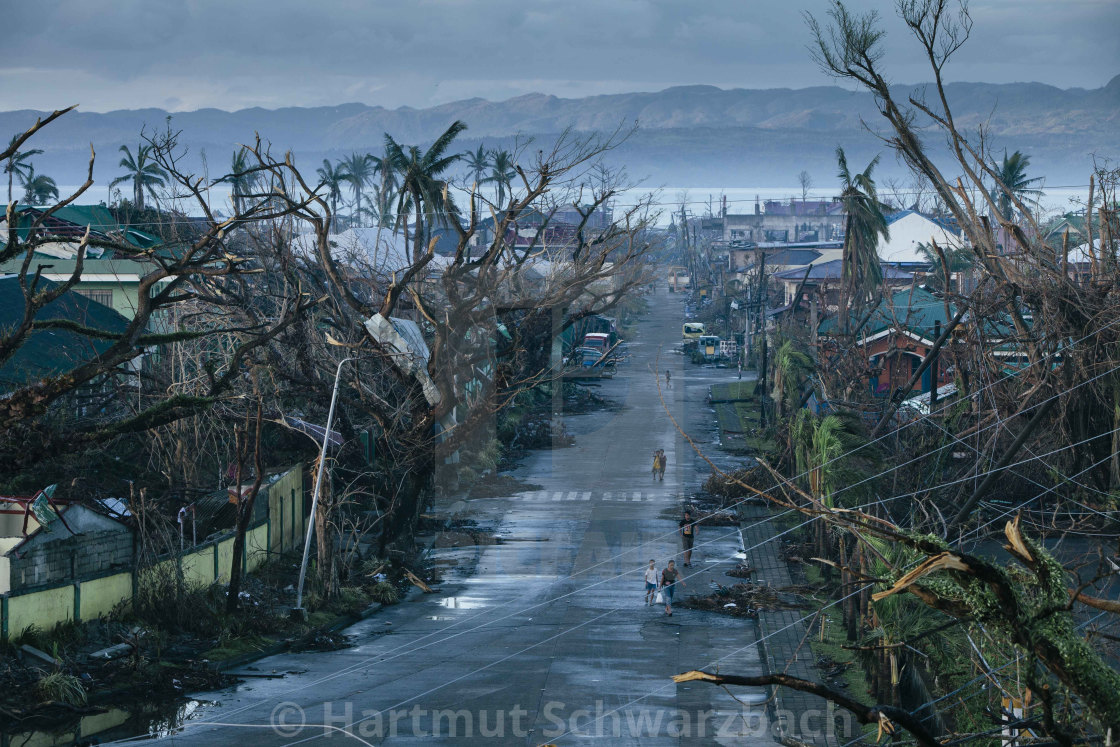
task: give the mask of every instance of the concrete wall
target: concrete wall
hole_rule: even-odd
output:
[[[131,599],[133,591],[133,578],[130,571],[109,576],[105,576],[78,583],[79,605],[76,615],[77,619],[86,620],[94,619],[108,614],[122,601]]]
[[[295,546],[303,541],[302,530],[306,525],[298,518],[304,516],[304,486],[302,466],[288,471],[275,482],[267,486],[269,514],[271,522],[271,532],[270,539],[272,552],[280,552]]]
[[[0,511],[0,537],[7,538],[14,537],[18,537],[22,538],[25,517],[22,509],[6,508]],[[40,526],[33,516],[27,516],[27,530],[28,534],[33,532]]]
[[[33,586],[27,585],[0,595],[0,638],[18,637],[30,624],[46,630],[68,620],[91,620],[110,613],[118,604],[131,602],[135,581],[131,564],[131,533],[126,530],[123,536],[128,539],[129,557],[126,570],[108,570],[102,567],[85,575],[79,574]],[[245,551],[242,561],[248,572],[257,569],[268,560],[270,553],[286,552],[302,547],[303,535],[307,525],[304,507],[303,465],[297,465],[261,490],[268,490],[268,514],[263,520],[251,526],[246,534]],[[227,582],[233,559],[234,537],[229,533],[162,562],[179,563],[186,583],[198,585]],[[61,567],[57,549],[70,543],[41,540],[32,547],[41,552],[40,565],[49,568]],[[106,558],[113,551],[107,548],[89,553],[89,558],[79,558],[84,549],[71,560],[70,552],[64,554],[67,572],[72,561],[80,568],[95,565],[94,557]],[[72,538],[89,541],[95,533],[88,533]]]
[[[841,238],[845,226],[846,216],[842,215],[774,215],[762,213],[760,214],[730,214],[725,217],[723,237],[725,241],[739,240],[750,241],[757,243],[781,239],[768,237],[767,232],[786,232],[787,236],[786,241],[798,241],[800,232],[808,231],[818,233],[816,240],[825,241]]]
[[[42,590],[35,594],[6,597],[3,607],[3,625],[7,635],[17,636],[33,625],[45,630],[49,630],[59,623],[73,619],[74,588],[71,584]]]
[[[68,582],[74,579],[130,567],[132,560],[132,534],[123,525],[120,531],[103,531],[58,537],[53,541],[40,543],[19,551],[21,557],[9,556],[9,574],[11,589],[16,590],[59,582]],[[56,532],[64,528],[56,528]]]

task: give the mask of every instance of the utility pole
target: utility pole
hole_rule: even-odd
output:
[[[817,364],[819,357],[819,348],[818,327],[819,323],[818,296],[814,292],[811,297],[810,310],[810,324],[811,344],[810,351],[813,362]]]
[[[338,364],[321,448],[317,473],[313,488],[312,501],[296,591],[296,605],[291,611],[293,619],[305,620],[307,615],[302,606],[304,585],[306,576],[311,539],[315,529],[316,514],[325,468],[332,423],[337,403],[342,369],[345,363],[356,359],[355,355],[342,359]]]
[[[766,285],[765,275],[766,267],[766,254],[764,250],[760,255],[758,302],[759,309],[758,318],[758,329],[760,348],[760,357],[757,375],[756,391],[759,395],[760,409],[760,426],[766,427],[766,385],[768,360],[767,339],[765,327]]]
[[[935,351],[930,366],[930,372],[931,378],[929,402],[929,412],[931,416],[934,411],[938,396],[939,360],[939,351]],[[935,320],[934,331],[934,340],[940,339],[941,334],[941,320]]]
[[[759,285],[757,293],[758,314],[757,321],[756,332],[762,335],[762,340],[765,341],[764,312],[765,314],[764,299],[765,286],[766,254],[764,250],[760,255],[759,274]],[[760,378],[764,378],[764,372],[760,372]]]
[[[751,345],[750,317],[751,311],[751,288],[748,284],[747,291],[747,297],[746,304],[744,308],[744,363],[749,364],[752,350]]]

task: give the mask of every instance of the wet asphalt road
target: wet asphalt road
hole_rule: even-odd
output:
[[[620,408],[564,418],[576,445],[533,453],[512,473],[534,489],[499,498],[446,503],[483,525],[492,525],[502,544],[433,551],[436,562],[446,570],[438,595],[413,595],[347,630],[357,645],[337,652],[279,655],[254,663],[261,672],[299,672],[280,679],[253,679],[233,689],[199,696],[215,703],[201,708],[183,731],[164,740],[176,744],[542,744],[771,744],[760,704],[746,708],[719,688],[692,683],[674,684],[669,676],[696,667],[746,674],[760,673],[755,626],[749,621],[676,608],[672,617],[643,603],[642,572],[650,557],[661,567],[680,550],[677,525],[681,500],[697,489],[710,470],[679,433],[660,402],[654,371],[656,366],[667,409],[710,457],[726,465],[732,459],[715,451],[714,415],[705,402],[709,384],[734,378],[734,370],[701,368],[685,363],[678,351],[683,310],[680,298],[659,288],[616,377],[598,390]],[[736,527],[701,528],[684,594],[702,590],[734,562],[742,541]],[[651,480],[652,451],[664,447],[669,460],[664,483]],[[755,705],[765,697],[761,690],[739,689],[735,695]],[[664,387],[664,370],[672,371],[672,388]]]

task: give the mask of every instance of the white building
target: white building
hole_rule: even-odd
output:
[[[928,246],[934,241],[944,249],[957,248],[963,245],[963,236],[959,231],[955,232],[947,228],[938,222],[911,210],[905,210],[887,217],[890,238],[887,242],[881,241],[878,248],[880,259],[887,264],[928,264],[928,260],[919,250],[919,245],[924,244]]]

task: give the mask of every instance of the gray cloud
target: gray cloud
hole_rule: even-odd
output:
[[[793,3],[714,0],[700,4],[665,0],[536,0],[416,0],[412,2],[341,0],[43,0],[35,4],[18,2],[5,10],[6,41],[0,48],[0,109],[49,108],[79,102],[86,111],[150,107],[185,109],[324,105],[353,101],[386,106],[425,106],[474,96],[499,99],[537,91],[564,96],[581,96],[700,83],[745,88],[800,87],[829,83],[808,59],[802,8],[821,15],[828,6],[821,0]],[[1120,24],[1120,4],[1110,0],[976,0],[970,5],[975,22],[973,37],[947,73],[953,80],[1038,81],[1064,87],[1099,87],[1120,70],[1120,53],[1113,37]],[[897,82],[918,81],[928,77],[892,13],[883,13],[888,35],[886,63]],[[883,7],[886,3],[852,0],[855,8]]]

